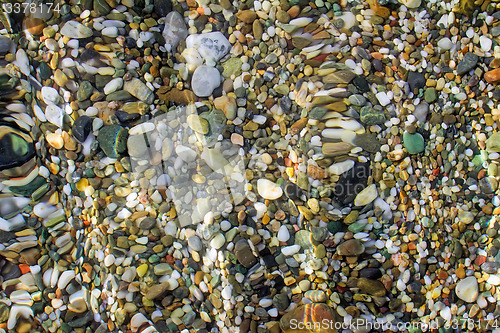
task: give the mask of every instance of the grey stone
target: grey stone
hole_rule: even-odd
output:
[[[474,68],[477,64],[478,60],[478,56],[471,52],[467,52],[457,66],[457,73],[458,75],[462,75],[468,72]]]
[[[186,39],[188,33],[186,25],[182,16],[179,12],[175,11],[171,11],[166,17],[165,22],[165,27],[162,34],[164,38],[165,42],[165,46],[167,50],[171,51],[176,49],[180,41]],[[159,1],[163,2],[164,0],[156,0],[155,3]]]

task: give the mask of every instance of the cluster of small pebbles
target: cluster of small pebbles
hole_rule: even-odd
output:
[[[500,289],[500,107],[500,0],[367,0],[253,0],[56,0],[52,2],[32,0],[34,11],[0,12],[0,332],[152,333],[163,332],[408,332],[499,331]]]

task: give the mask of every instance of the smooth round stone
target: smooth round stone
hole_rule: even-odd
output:
[[[426,102],[431,103],[435,102],[437,98],[436,88],[427,88],[424,93],[424,98]]]
[[[453,43],[452,42],[448,37],[443,37],[445,38],[440,39],[437,44],[443,51],[449,50],[453,47]]]
[[[188,243],[188,246],[195,251],[197,251],[198,252],[202,250],[203,246],[203,245],[199,237],[195,235],[193,235],[187,239]]]
[[[486,148],[489,153],[498,152],[500,152],[500,132],[497,132],[493,134],[486,140]]]
[[[327,296],[325,292],[320,290],[310,290],[304,293],[304,297],[307,298],[313,302],[316,302],[321,303],[319,302],[324,302],[327,300]]]
[[[484,35],[483,35],[479,37],[479,40],[481,48],[484,52],[488,52],[491,50],[492,44],[492,40],[486,36]]]
[[[425,87],[425,86],[426,81],[425,74],[421,72],[416,72],[410,71],[412,72],[409,72],[407,77],[407,81],[410,87],[410,90],[414,93],[415,89],[419,89]]]
[[[417,133],[411,133],[405,132],[403,135],[403,143],[409,154],[417,154],[423,152],[425,148],[425,143],[424,139],[421,134]]]
[[[157,224],[156,220],[150,217],[147,217],[142,220],[141,220],[139,224],[139,228],[143,230],[150,230],[156,226]]]
[[[291,256],[299,252],[300,250],[300,245],[296,245],[298,244],[284,247],[281,248],[281,253],[286,256]]]
[[[226,240],[223,234],[219,233],[211,240],[210,244],[213,248],[218,249],[219,249],[224,245]]]
[[[106,84],[103,90],[106,95],[108,95],[122,88],[123,84],[123,79],[121,78],[115,78]]]
[[[193,34],[189,35],[186,39],[186,48],[190,49],[194,49],[198,51],[202,58],[208,61],[217,61],[227,54],[232,47],[227,38],[221,32],[217,31],[218,32],[214,32],[199,34]]]
[[[337,248],[337,253],[342,256],[357,256],[361,254],[365,251],[365,248],[361,241],[357,239],[350,239],[340,244]]]
[[[162,33],[165,41],[165,47],[170,51],[176,49],[181,40],[185,40],[188,35],[188,31],[186,25],[182,16],[179,12],[175,11],[170,11],[167,15],[165,19],[165,27]],[[165,1],[167,0],[160,0]],[[161,1],[157,0],[155,1]]]
[[[457,297],[468,303],[471,303],[476,301],[479,294],[479,288],[477,280],[475,276],[470,276],[461,280],[455,287],[455,292]]]
[[[62,28],[60,32],[64,36],[70,38],[74,38],[79,39],[91,37],[93,34],[93,30],[76,21],[68,21]]]
[[[51,87],[42,87],[41,92],[42,100],[47,104],[55,104],[59,103],[60,99],[60,96],[56,89],[55,89]]]
[[[481,269],[486,273],[491,274],[496,274],[498,270],[499,266],[500,265],[496,262],[492,261],[493,262],[486,262],[481,265]]]
[[[379,102],[382,106],[384,106],[388,105],[391,101],[390,99],[385,92],[378,92],[376,95],[376,97]]]
[[[116,27],[110,26],[112,27],[107,27],[102,30],[101,29],[101,34],[108,37],[113,38],[117,37],[118,35],[118,28]]]
[[[168,274],[170,273],[168,272],[172,272],[172,269],[169,264],[165,263],[161,263],[154,266],[154,273],[158,276],[162,276]]]
[[[418,121],[422,123],[425,123],[428,113],[429,109],[429,105],[426,103],[421,103],[416,106],[415,105],[415,109],[412,114],[413,114]]]
[[[275,200],[281,197],[283,193],[283,191],[280,186],[273,182],[267,179],[259,179],[257,182],[257,190],[260,196],[264,198],[265,199],[271,200]]]
[[[387,291],[382,283],[378,280],[372,280],[365,278],[359,278],[357,282],[357,286],[362,292],[363,293],[368,294],[374,296],[385,296],[387,292]]]
[[[191,86],[193,91],[197,96],[202,97],[206,97],[210,96],[215,89],[220,86],[221,81],[221,77],[219,72],[216,68],[207,66],[199,66],[194,72],[192,77]]]
[[[97,141],[99,142],[101,148],[108,157],[115,158],[119,157],[119,155],[125,152],[127,148],[128,131],[124,128],[118,125],[109,125],[111,126],[106,126],[101,129],[97,137]]]

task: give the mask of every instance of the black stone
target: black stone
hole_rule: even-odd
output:
[[[172,293],[175,297],[179,299],[183,299],[187,297],[188,296],[190,292],[188,288],[183,286],[181,286],[174,290]]]
[[[417,281],[412,281],[408,286],[408,291],[411,293],[419,293],[422,288],[422,286],[421,282]]]
[[[134,39],[130,37],[126,37],[125,42],[125,46],[130,49],[135,48],[137,45],[135,39]]]
[[[116,111],[115,114],[120,122],[121,123],[125,123],[137,120],[140,118],[140,114],[136,113],[130,113],[123,111]]]
[[[67,323],[70,327],[74,328],[83,327],[85,326],[92,321],[94,317],[92,312],[87,312],[85,315],[79,318],[73,320]]]
[[[143,230],[150,230],[155,227],[157,223],[156,220],[150,217],[145,217],[139,224],[139,228]]]
[[[356,76],[352,81],[352,82],[357,89],[361,92],[364,93],[369,91],[370,90],[369,85],[366,79],[362,76]]]
[[[414,93],[415,89],[419,89],[425,87],[426,80],[425,77],[424,73],[414,72],[409,72],[407,77],[407,81],[410,87],[410,90]]]
[[[170,0],[154,0],[154,9],[158,16],[163,17],[165,16],[172,11],[172,4]]]
[[[92,120],[90,117],[83,115],[76,119],[73,125],[72,129],[72,133],[75,138],[80,142],[84,142],[90,133],[92,129]]]
[[[92,66],[97,65],[101,66],[105,66],[105,65],[100,59],[100,54],[96,50],[88,48],[85,48],[81,55],[80,56],[80,61]]]
[[[378,268],[370,267],[366,267],[368,268],[363,268],[359,273],[359,277],[362,277],[374,280],[382,277],[382,273],[380,269]]]
[[[264,259],[265,266],[269,269],[270,269],[277,266],[277,264],[275,260],[274,256],[270,255],[267,255],[262,257],[263,261]]]
[[[260,297],[258,298],[263,298],[269,296],[271,292],[270,291],[270,287],[265,285],[257,287],[255,289],[256,294]]]

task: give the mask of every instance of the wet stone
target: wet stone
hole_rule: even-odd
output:
[[[155,227],[157,223],[155,219],[149,217],[145,217],[147,218],[142,219],[139,224],[139,228],[145,230],[150,230]]]
[[[457,66],[457,74],[459,75],[463,75],[467,73],[474,68],[475,68],[479,59],[477,55],[476,54],[471,52],[467,52]]]
[[[363,133],[365,134],[360,134],[356,136],[353,142],[356,145],[362,148],[366,151],[371,153],[375,153],[379,151],[381,146],[380,142],[375,134]]]
[[[77,140],[81,142],[84,142],[90,133],[92,128],[92,120],[90,117],[83,115],[76,119],[73,125],[72,129],[72,133]]]
[[[410,71],[412,72],[409,72],[407,77],[407,81],[410,87],[410,91],[414,92],[416,88],[417,90],[422,88],[425,87],[426,81],[424,73],[420,72],[416,72]]]
[[[337,248],[337,252],[339,255],[346,256],[357,256],[363,253],[365,249],[363,245],[360,240],[354,239],[350,239],[340,244]]]
[[[99,132],[97,139],[101,148],[108,157],[114,158],[118,158],[120,154],[124,153],[127,149],[127,145],[128,131],[124,128],[118,125],[110,125],[102,128]]]
[[[94,88],[90,82],[88,81],[82,81],[76,95],[78,101],[83,101],[88,99],[92,95]]]
[[[235,244],[235,254],[237,259],[240,264],[246,268],[250,268],[251,267],[257,263],[257,259],[253,254],[251,249],[247,241],[243,239],[242,239]]]
[[[423,152],[425,148],[425,143],[424,139],[421,134],[417,133],[410,134],[412,133],[405,132],[403,135],[403,142],[405,147],[410,154],[417,154]]]
[[[383,124],[386,120],[384,112],[371,107],[372,106],[364,106],[361,110],[360,115],[360,119],[364,124],[369,125]]]

